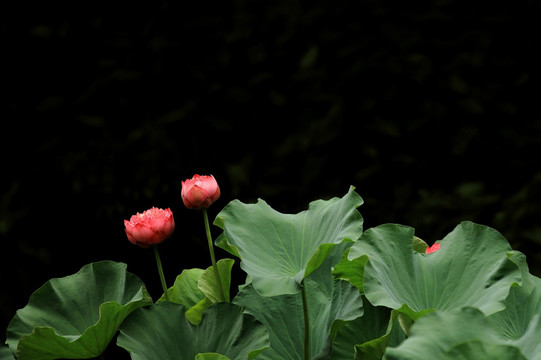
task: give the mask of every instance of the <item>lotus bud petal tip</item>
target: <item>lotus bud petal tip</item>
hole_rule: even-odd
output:
[[[172,211],[168,208],[164,210],[159,208],[154,207],[141,213],[131,216],[130,220],[124,220],[125,230],[127,237],[130,242],[143,248],[147,248],[151,245],[160,243],[171,236],[175,227]]]
[[[425,253],[428,254],[438,251],[440,248],[440,243],[434,243],[433,245],[427,248]]]
[[[202,175],[195,174],[192,178],[181,182],[182,187],[181,194],[182,199],[185,206],[190,209],[196,209],[207,208],[220,197],[220,189],[216,180],[213,175]]]

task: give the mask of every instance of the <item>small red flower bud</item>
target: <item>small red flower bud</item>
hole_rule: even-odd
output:
[[[164,210],[154,207],[141,213],[131,216],[130,220],[124,220],[126,234],[130,242],[143,248],[146,248],[153,244],[157,244],[162,242],[167,238],[171,236],[174,230],[175,226],[173,215],[169,208]]]
[[[216,180],[212,175],[208,176],[201,176],[196,173],[193,177],[182,182],[181,196],[185,206],[190,209],[196,209],[207,208],[220,197],[220,190]]]
[[[428,254],[438,251],[440,248],[440,243],[434,243],[432,246],[427,248],[425,253]]]

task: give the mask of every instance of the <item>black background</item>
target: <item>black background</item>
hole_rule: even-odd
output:
[[[366,202],[359,209],[365,219],[365,228],[393,222],[414,226],[417,235],[430,243],[442,238],[464,219],[498,228],[515,249],[525,252],[533,274],[541,275],[541,119],[539,110],[540,60],[538,56],[540,1],[523,1],[472,7],[470,2],[452,0],[427,2],[353,1],[257,1],[239,0],[218,2],[190,1],[175,2],[159,1],[142,5],[52,7],[48,4],[4,10],[2,17],[2,95],[0,234],[0,324],[4,330],[17,309],[25,305],[30,294],[50,278],[70,275],[89,262],[107,259],[128,263],[128,269],[144,281],[155,300],[161,293],[152,251],[130,245],[124,233],[123,220],[153,206],[172,209],[176,222],[175,235],[160,246],[168,284],[185,268],[209,266],[201,212],[183,208],[179,183],[195,173],[215,175],[223,196],[208,211],[212,219],[232,199],[252,202],[261,197],[281,213],[303,211],[312,200],[344,195],[352,184]]]

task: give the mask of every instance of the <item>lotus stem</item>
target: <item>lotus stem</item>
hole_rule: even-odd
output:
[[[157,244],[154,244],[153,247],[159,274],[161,282],[165,297],[166,301],[170,302],[169,298],[163,270],[161,261],[157,246]]]
[[[304,279],[301,283],[301,288],[302,300],[304,319],[304,360],[310,360],[310,325],[307,300]]]
[[[222,302],[226,301],[224,292],[216,262],[214,250],[212,237],[211,235],[208,217],[207,210],[206,208],[202,208],[203,212],[205,227],[208,244],[211,260],[214,272]]]

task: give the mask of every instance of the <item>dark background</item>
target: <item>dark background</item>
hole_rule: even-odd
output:
[[[0,27],[2,36],[2,98],[0,220],[0,325],[4,330],[17,309],[25,306],[31,293],[50,278],[70,275],[91,261],[109,259],[128,263],[128,269],[143,279],[155,300],[161,293],[152,251],[131,245],[124,234],[123,219],[154,206],[172,209],[176,222],[175,235],[160,246],[168,284],[185,268],[209,266],[201,212],[184,209],[180,196],[180,182],[196,173],[215,175],[223,196],[208,210],[212,219],[233,198],[253,203],[259,196],[280,212],[299,212],[312,200],[344,195],[353,184],[366,203],[359,208],[365,219],[365,228],[393,221],[415,227],[417,235],[431,243],[446,236],[461,220],[470,220],[497,228],[515,248],[527,254],[532,273],[541,274],[541,118],[539,110],[540,60],[539,55],[540,1],[508,2],[473,8],[467,1],[396,2],[368,0],[354,1],[259,1],[239,0],[218,2],[188,1],[175,2],[159,1],[142,5],[51,8],[51,4],[4,10]]]

